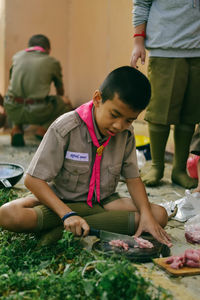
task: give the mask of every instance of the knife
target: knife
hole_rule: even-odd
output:
[[[112,240],[121,240],[128,244],[129,246],[133,247],[138,245],[138,244],[134,239],[132,236],[116,233],[103,230],[101,230],[90,227],[89,235],[93,235],[98,237],[99,238],[103,241],[108,242]]]

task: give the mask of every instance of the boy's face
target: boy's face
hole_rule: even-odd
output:
[[[95,91],[93,98],[93,103],[95,107],[94,112],[94,116],[98,127],[102,135],[107,136],[113,136],[123,131],[129,127],[132,123],[137,118],[141,111],[136,111],[132,110],[129,106],[120,100],[116,92],[112,100],[106,100],[106,102],[102,103],[101,93],[99,91]]]

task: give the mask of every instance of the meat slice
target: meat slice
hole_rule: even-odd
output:
[[[151,242],[140,237],[134,237],[134,239],[137,243],[138,244],[133,247],[137,248],[153,248],[154,246]]]
[[[121,240],[111,240],[109,243],[109,245],[122,248],[126,251],[128,251],[129,247],[128,244]]]
[[[193,260],[195,262],[200,262],[200,251],[198,251],[194,249],[187,249],[185,252],[185,256],[187,260]]]
[[[147,240],[144,239],[140,237],[141,238],[135,237],[132,238],[136,241],[137,244],[133,246],[135,247],[133,248],[141,248],[143,249],[148,248],[152,248],[155,246],[152,243]],[[129,245],[125,242],[121,240],[117,239],[119,240],[111,240],[109,243],[109,245],[117,247],[120,247],[127,251],[129,249]]]
[[[196,262],[192,260],[187,260],[187,264],[186,265],[187,267],[198,268],[200,267],[200,262]]]
[[[199,268],[200,266],[200,249],[187,249],[182,255],[176,256],[171,256],[166,259],[165,262],[170,265],[171,268],[175,269],[179,269],[185,266],[195,268]]]
[[[175,258],[175,256],[172,256],[168,257],[165,261],[165,263],[169,264],[173,263],[173,262]]]

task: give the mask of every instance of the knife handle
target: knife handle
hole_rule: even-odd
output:
[[[100,230],[90,227],[89,235],[92,236],[90,235],[94,235],[98,237],[99,239],[100,235]]]

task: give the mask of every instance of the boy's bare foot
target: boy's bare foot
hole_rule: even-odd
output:
[[[171,178],[173,183],[177,184],[187,189],[189,189],[197,187],[198,182],[197,179],[189,177],[186,171],[185,171],[174,169],[173,168]]]
[[[164,168],[160,168],[153,166],[152,166],[149,172],[143,176],[142,175],[142,180],[145,185],[148,186],[158,186],[160,182],[161,178],[162,179],[164,172]]]

